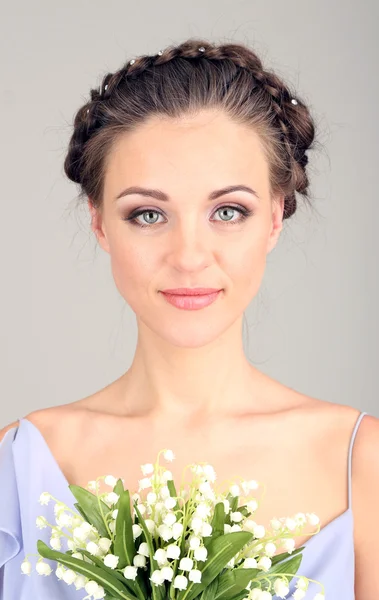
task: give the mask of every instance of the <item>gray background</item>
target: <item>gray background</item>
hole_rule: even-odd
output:
[[[2,219],[1,246],[1,427],[35,409],[71,402],[95,392],[128,370],[137,341],[134,315],[116,289],[111,274],[108,255],[99,248],[90,229],[87,206],[76,207],[77,188],[63,175],[63,163],[74,113],[88,97],[90,88],[99,84],[102,76],[138,54],[151,53],[189,37],[202,36],[213,41],[236,41],[251,44],[266,64],[295,85],[300,95],[309,102],[318,123],[324,152],[310,153],[310,176],[316,211],[302,209],[287,222],[278,245],[270,255],[262,287],[246,313],[248,327],[244,328],[245,349],[250,361],[271,376],[300,391],[325,400],[351,405],[379,417],[376,380],[378,333],[378,252],[374,241],[379,215],[377,194],[378,148],[378,45],[379,5],[377,0],[358,2],[319,0],[315,2],[259,0],[234,1],[208,0],[144,2],[90,0],[57,2],[20,0],[9,4],[2,0],[0,24],[1,70],[0,92],[1,110]]]

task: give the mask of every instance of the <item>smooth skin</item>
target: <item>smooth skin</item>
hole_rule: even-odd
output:
[[[243,350],[242,331],[243,313],[260,289],[268,255],[276,245],[283,227],[283,197],[270,198],[268,163],[258,135],[217,110],[205,110],[197,115],[175,120],[155,116],[132,133],[120,137],[107,161],[103,209],[95,209],[89,200],[93,231],[102,249],[109,254],[114,281],[122,297],[136,314],[138,333],[136,352],[130,368],[118,379],[93,395],[69,404],[34,411],[26,416],[41,432],[68,482],[84,486],[98,475],[110,473],[124,478],[126,487],[135,490],[141,477],[140,464],[153,461],[161,448],[170,447],[177,457],[170,467],[175,480],[179,480],[185,464],[204,460],[214,465],[219,483],[241,476],[262,482],[267,485],[266,495],[255,516],[258,523],[267,525],[273,516],[288,516],[300,512],[316,512],[323,527],[347,509],[347,466],[349,442],[359,411],[349,406],[316,399],[300,393],[263,374],[248,362]],[[379,419],[366,414],[360,426],[353,451],[353,488],[354,538],[356,558],[356,600],[375,600],[379,589],[378,550],[379,528],[376,511],[379,504]],[[208,307],[194,311],[181,310],[169,304],[160,292],[167,287],[215,287],[223,290],[216,301]],[[160,189],[169,197],[166,201],[136,194],[115,198],[129,186]],[[236,191],[213,200],[207,199],[214,190],[242,183],[256,192]],[[134,219],[146,227],[124,220],[138,207],[148,210]],[[238,207],[252,212],[242,221]],[[309,535],[297,537],[296,547],[300,547]],[[18,422],[5,428],[1,435]]]

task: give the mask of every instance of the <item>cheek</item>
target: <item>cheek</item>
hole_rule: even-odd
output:
[[[147,293],[147,289],[154,276],[156,270],[154,267],[154,253],[150,253],[143,252],[143,246],[129,243],[124,240],[120,243],[113,242],[110,248],[110,253],[111,267],[114,280],[118,290],[123,297],[130,306],[134,307],[135,303],[143,301],[143,294]]]

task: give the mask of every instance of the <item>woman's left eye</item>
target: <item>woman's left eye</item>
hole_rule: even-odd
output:
[[[222,219],[215,219],[228,224],[232,224],[241,223],[254,213],[252,210],[242,206],[225,205],[216,209],[215,214],[220,213]],[[126,217],[122,220],[128,221],[132,224],[143,228],[150,227],[157,224],[157,220],[152,217],[154,215],[163,216],[162,213],[154,209],[138,209],[133,211]],[[230,212],[237,212],[240,216],[237,220],[233,220],[233,213],[231,216]],[[137,220],[140,215],[144,215],[144,224]],[[148,215],[147,219],[153,219],[155,222],[149,222],[145,220],[145,215]]]

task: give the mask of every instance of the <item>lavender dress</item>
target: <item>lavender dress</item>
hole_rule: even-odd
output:
[[[36,517],[43,514],[51,524],[55,524],[53,501],[43,507],[38,501],[41,492],[48,491],[56,498],[63,501],[74,510],[75,499],[69,489],[65,478],[40,431],[29,420],[21,418],[18,426],[8,430],[0,444],[0,600],[82,600],[87,594],[84,589],[78,590],[55,577],[56,562],[47,560],[53,570],[50,576],[39,575],[35,570],[36,557],[31,556],[32,575],[22,575],[20,567],[26,553],[36,553],[36,543],[39,538],[49,545],[51,528],[37,529]],[[354,563],[353,518],[351,503],[351,469],[353,444],[360,423],[366,411],[359,415],[352,434],[348,457],[348,509],[322,528],[317,535],[309,538],[304,547],[300,574],[323,583],[325,587],[326,600],[354,600]],[[311,582],[305,599],[311,599],[322,588]],[[295,589],[296,577],[291,581],[289,597]]]

